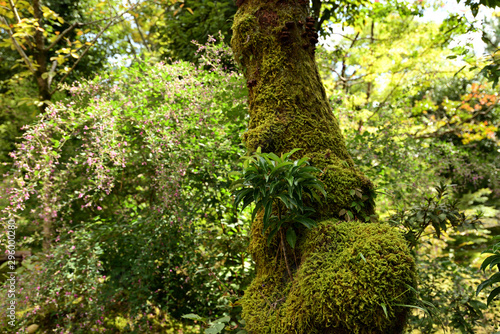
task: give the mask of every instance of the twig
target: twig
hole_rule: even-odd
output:
[[[64,36],[70,32],[75,28],[78,26],[80,26],[84,25],[84,24],[77,22],[74,23],[60,34],[59,35],[49,46],[44,49],[46,51],[48,51],[52,49]]]

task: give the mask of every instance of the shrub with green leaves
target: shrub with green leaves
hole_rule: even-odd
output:
[[[460,230],[465,230],[470,229],[480,223],[481,214],[479,213],[473,216],[468,216],[458,208],[459,201],[450,199],[449,187],[443,183],[435,187],[435,194],[428,195],[423,204],[418,204],[408,209],[400,210],[389,218],[389,223],[394,226],[400,228],[412,248],[416,248],[420,244],[420,239],[428,227],[432,226],[437,240],[444,233],[451,229]]]
[[[214,57],[229,56],[228,48],[212,42],[202,48],[206,52],[199,67],[183,61],[169,65],[150,61],[136,61],[130,67],[118,69],[68,87],[72,99],[53,105],[35,124],[28,126],[20,144],[11,155],[15,163],[6,179],[8,204],[2,213],[15,215],[19,234],[27,236],[18,240],[17,246],[39,251],[43,235],[50,243],[50,253],[62,254],[70,250],[73,269],[64,264],[58,256],[46,260],[42,253],[34,264],[41,270],[26,271],[19,278],[24,290],[18,297],[29,296],[38,285],[44,290],[42,298],[20,302],[19,313],[29,311],[18,324],[21,328],[31,323],[43,324],[42,330],[65,329],[74,333],[108,329],[123,332],[165,331],[170,325],[163,316],[179,319],[182,314],[195,312],[207,317],[236,316],[238,311],[229,296],[240,296],[253,272],[250,260],[246,253],[248,223],[234,215],[227,173],[236,168],[236,161],[243,151],[240,139],[246,113],[244,80],[236,73],[227,71]],[[69,308],[64,306],[78,301],[80,293],[59,297],[71,280],[75,282],[85,281],[96,288],[90,291],[101,297]],[[86,258],[94,260],[96,275],[87,277],[88,271],[80,270]],[[127,326],[115,327],[117,318],[123,319]],[[42,234],[47,221],[51,234]],[[87,238],[76,246],[75,237]],[[36,304],[40,309],[36,314],[30,311]],[[100,245],[96,253],[92,245]],[[54,275],[58,280],[47,282]],[[87,315],[100,314],[97,319]],[[2,234],[0,244],[5,241]]]

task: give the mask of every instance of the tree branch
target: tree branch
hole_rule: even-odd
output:
[[[13,12],[16,18],[18,23],[20,23],[21,20],[16,8],[15,5],[12,0],[9,0],[9,2],[11,9]]]
[[[26,54],[13,35],[12,31],[10,28],[10,26],[6,20],[3,16],[0,16],[0,21],[1,19],[2,23],[8,27],[7,31],[16,49],[28,67],[30,71],[34,74],[36,70]]]
[[[370,120],[370,119],[378,113],[382,107],[387,101],[389,98],[399,86],[406,73],[403,73],[403,74],[398,82],[387,95],[384,99],[377,107],[375,111],[368,117],[366,121]]]
[[[78,22],[76,22],[74,23],[60,34],[50,45],[45,48],[45,51],[48,51],[52,49],[64,36],[70,32],[75,28],[78,26],[84,25]]]

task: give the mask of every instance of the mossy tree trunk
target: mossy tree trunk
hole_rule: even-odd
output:
[[[311,163],[324,171],[321,177],[325,184],[329,200],[320,210],[322,217],[336,217],[342,208],[349,209],[354,198],[350,190],[359,189],[367,195],[372,188],[371,182],[355,168],[353,162],[346,149],[345,142],[337,121],[332,112],[315,62],[315,46],[318,36],[314,29],[314,19],[308,16],[308,1],[263,1],[247,0],[240,5],[234,21],[232,45],[236,59],[244,72],[249,90],[249,109],[251,118],[248,131],[244,138],[248,149],[253,152],[260,146],[264,152],[285,152],[295,148],[301,148],[296,157],[305,155],[311,158]],[[364,213],[373,214],[373,207],[367,203]]]
[[[315,46],[319,38],[314,28],[315,20],[309,16],[308,0],[238,0],[238,10],[234,20],[232,46],[235,57],[246,78],[249,91],[250,125],[243,138],[250,153],[261,147],[263,152],[283,153],[295,148],[301,148],[294,157],[309,156],[312,165],[322,170],[320,177],[328,194],[326,202],[316,206],[316,219],[320,221],[318,229],[300,232],[296,250],[288,249],[289,254],[280,254],[278,235],[268,247],[262,232],[262,213],[253,223],[249,251],[257,264],[257,276],[242,298],[243,314],[249,333],[399,333],[403,330],[407,310],[394,305],[408,303],[411,296],[407,291],[409,285],[414,285],[415,266],[404,239],[387,225],[355,222],[347,223],[340,220],[341,210],[351,210],[353,201],[364,202],[356,218],[369,217],[374,213],[373,200],[373,185],[354,165],[349,155],[338,123],[331,110],[315,61]],[[287,274],[286,258],[293,259],[293,277]],[[362,193],[363,200],[356,196]]]

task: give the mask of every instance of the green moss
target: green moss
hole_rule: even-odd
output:
[[[358,222],[339,222],[335,220],[328,220],[320,223],[318,228],[307,232],[297,250],[302,259],[292,282],[284,281],[283,268],[278,266],[275,270],[259,274],[248,289],[242,301],[243,313],[247,330],[252,333],[401,333],[409,309],[396,306],[396,304],[407,304],[412,297],[407,287],[414,284],[415,264],[404,239],[393,229],[385,224],[366,224]],[[386,305],[388,319],[383,311],[382,304]]]
[[[311,159],[312,164],[324,172],[319,177],[324,184],[328,195],[327,200],[321,205],[316,205],[316,209],[322,217],[328,217],[337,216],[339,211],[343,208],[349,208],[355,199],[349,192],[354,189],[360,189],[363,194],[368,195],[373,191],[373,184],[356,168],[355,168],[351,159],[342,160],[332,152],[327,149],[325,153],[313,153],[308,155]],[[369,215],[374,214],[374,208],[370,203],[366,202],[365,213]]]

